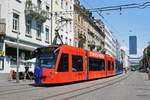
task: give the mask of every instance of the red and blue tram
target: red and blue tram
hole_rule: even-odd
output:
[[[120,61],[119,63],[119,61],[112,57],[107,55],[79,48],[66,45],[56,45],[58,46],[54,46],[42,47],[35,50],[36,61],[34,75],[34,79],[36,84],[49,84],[64,83],[76,81],[88,80],[93,79],[111,76],[121,73],[123,71],[119,71],[123,69],[119,68]],[[118,68],[116,71],[116,66],[118,63],[117,69]],[[116,60],[117,62],[117,64],[116,65]]]

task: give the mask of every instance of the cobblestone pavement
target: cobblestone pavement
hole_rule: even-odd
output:
[[[39,86],[34,84],[34,81],[26,80],[28,81],[20,81],[20,83],[15,83],[17,82],[13,81],[0,80],[0,100],[150,100],[150,80],[148,80],[146,73],[130,72],[128,74],[124,74],[112,77],[89,81],[76,83],[74,84],[51,85],[43,86]]]

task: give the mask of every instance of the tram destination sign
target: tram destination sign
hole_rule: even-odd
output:
[[[95,52],[90,52],[89,55],[94,57],[103,58],[104,59],[106,57],[104,56],[106,55]]]

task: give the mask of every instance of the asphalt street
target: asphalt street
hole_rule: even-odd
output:
[[[0,80],[0,100],[150,100],[150,80],[148,80],[147,75],[146,73],[133,72],[129,72],[126,74],[124,74],[108,78],[99,79],[90,81],[75,83],[68,84],[54,85],[50,85],[42,86],[36,85],[35,86],[34,81],[28,81],[30,80],[24,81],[20,81],[20,83],[17,83],[14,81]]]

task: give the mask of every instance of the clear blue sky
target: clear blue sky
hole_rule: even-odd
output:
[[[148,45],[148,41],[150,41],[150,6],[143,9],[134,8],[132,9],[122,9],[121,13],[123,14],[121,15],[120,16],[120,11],[116,11],[102,12],[102,14],[106,20],[103,19],[99,16],[94,13],[96,19],[101,19],[113,33],[114,35],[120,43],[122,45],[127,47],[128,49],[129,45],[129,35],[136,35],[137,37],[137,46],[140,50],[140,55],[142,52],[143,48],[144,48]],[[98,8],[110,6],[113,6],[125,4],[138,3],[150,1],[150,0],[80,0],[81,4],[85,6],[87,8]],[[109,16],[108,14],[109,12]]]

